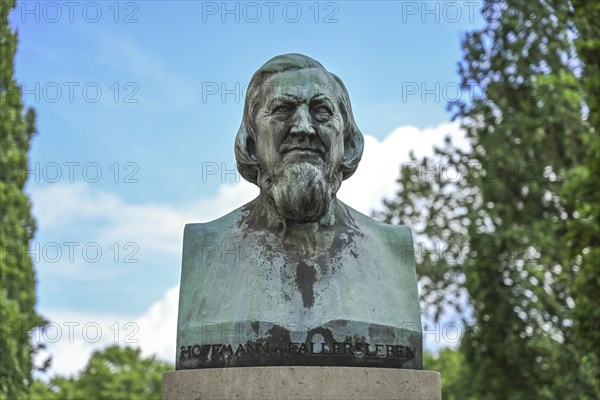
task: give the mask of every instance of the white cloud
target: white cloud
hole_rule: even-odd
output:
[[[47,350],[36,354],[36,364],[39,365],[48,355],[52,355],[52,372],[64,375],[74,374],[85,366],[92,352],[116,343],[123,344],[126,336],[135,331],[136,319],[121,315],[92,315],[66,310],[44,313],[49,322],[46,328],[32,332],[33,342],[46,344]],[[132,341],[140,336],[139,332],[131,337]]]
[[[249,201],[258,194],[257,188],[246,182],[222,185],[215,197],[203,199],[196,203],[179,207],[162,204],[127,204],[115,194],[92,189],[92,185],[82,182],[73,183],[57,183],[32,191],[33,213],[40,227],[47,231],[55,229],[64,232],[68,231],[79,232],[82,225],[86,225],[86,231],[92,231],[92,239],[102,242],[123,242],[134,241],[144,248],[159,252],[179,254],[184,224],[192,222],[206,222],[217,218]],[[102,222],[98,227],[92,224],[98,221]]]
[[[183,207],[161,204],[128,204],[114,194],[95,190],[88,184],[55,184],[32,192],[34,213],[42,230],[67,225],[75,229],[89,221],[104,221],[96,230],[97,238],[114,240],[135,238],[140,243],[156,252],[180,256],[182,228],[185,223],[209,221],[219,217],[249,201],[257,195],[258,191],[253,185],[243,182],[221,186],[216,196]],[[82,368],[93,350],[106,346],[114,342],[118,323],[119,333],[118,344],[140,345],[144,355],[157,354],[160,358],[174,362],[177,311],[179,286],[168,289],[163,297],[150,306],[147,311],[138,317],[85,315],[64,311],[43,310],[44,315],[52,321],[60,325],[70,321],[80,322],[80,333],[76,334],[72,343],[64,337],[67,332],[63,326],[63,337],[55,343],[49,343],[49,351],[54,357],[53,372],[61,374],[72,373]],[[433,129],[419,130],[413,127],[402,127],[392,131],[382,142],[371,136],[365,136],[365,150],[362,162],[355,175],[341,186],[340,198],[354,208],[366,214],[380,205],[383,198],[394,195],[401,163],[409,160],[408,154],[412,148],[418,156],[431,155],[433,145],[442,145],[445,135],[451,135],[458,146],[467,148],[467,143],[457,124],[443,124]],[[95,322],[102,327],[102,338],[94,344],[81,331],[85,323]],[[136,327],[140,329],[133,336],[139,343],[124,343],[124,336]],[[134,323],[128,331],[124,330],[126,323]]]
[[[153,304],[146,313],[137,320],[140,328],[140,339],[140,344],[143,356],[148,356],[154,354],[163,359],[174,363],[176,347],[176,338],[177,316],[179,297],[179,284],[176,287],[169,289],[161,299]]]
[[[140,317],[129,317],[122,315],[92,315],[65,310],[45,311],[45,316],[50,322],[46,329],[36,331],[32,334],[32,338],[35,343],[44,343],[47,347],[46,351],[40,352],[36,357],[36,364],[41,365],[44,359],[52,355],[52,370],[50,374],[72,375],[84,368],[92,352],[116,344],[122,346],[141,347],[143,357],[154,355],[161,359],[174,363],[175,357],[175,351],[179,285],[166,291],[162,298],[157,301]],[[39,375],[44,379],[48,375]]]
[[[413,150],[417,157],[429,156],[433,155],[433,145],[441,146],[446,136],[451,136],[454,144],[461,148],[468,147],[467,140],[457,123],[445,123],[431,129],[420,130],[412,126],[400,127],[391,132],[382,142],[371,136],[365,135],[365,147],[362,160],[355,174],[348,180],[343,183],[339,193],[339,198],[350,206],[367,215],[373,210],[381,207],[382,199],[393,197],[396,191],[396,181],[399,177],[401,164],[410,161],[409,152]]]

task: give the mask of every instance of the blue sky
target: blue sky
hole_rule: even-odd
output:
[[[342,78],[348,89],[358,125],[367,138],[365,158],[355,177],[346,183],[339,197],[366,213],[379,205],[382,196],[393,194],[395,177],[410,148],[426,154],[446,134],[458,134],[447,110],[447,100],[461,96],[457,90],[461,35],[483,25],[480,1],[203,2],[199,1],[133,1],[63,2],[21,1],[10,19],[20,38],[15,64],[17,81],[23,86],[25,104],[36,109],[38,133],[32,142],[30,179],[27,188],[32,197],[38,226],[33,252],[38,272],[38,309],[51,320],[104,321],[152,321],[163,326],[167,304],[175,305],[180,269],[181,233],[185,223],[211,220],[250,200],[256,191],[228,170],[234,170],[233,141],[242,116],[244,90],[253,72],[274,55],[297,52],[311,56]],[[102,341],[77,345],[61,339],[54,351],[63,355],[54,357],[56,371],[69,371],[67,364],[81,365],[83,355],[74,362],[68,354],[85,352]],[[171,354],[151,344],[148,337],[160,335],[150,329],[138,333],[147,353]],[[369,194],[360,188],[361,181],[374,188]]]

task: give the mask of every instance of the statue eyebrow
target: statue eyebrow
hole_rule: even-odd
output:
[[[329,103],[333,106],[333,102],[330,98],[330,97],[325,94],[321,93],[318,93],[310,99],[310,102],[313,103],[321,102],[324,103]]]
[[[295,95],[287,93],[277,94],[270,98],[267,104],[267,108],[272,108],[273,104],[277,102],[292,103],[296,104],[306,102],[306,100],[300,96]],[[321,93],[316,93],[308,102],[312,104],[317,103],[326,103],[332,107],[334,103],[326,94]]]
[[[272,97],[271,97],[267,104],[267,107],[271,107],[275,102],[288,102],[298,103],[302,101],[302,99],[298,96],[293,95],[289,94],[279,94]]]

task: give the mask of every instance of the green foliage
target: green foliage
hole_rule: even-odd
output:
[[[157,399],[162,399],[162,374],[173,369],[173,365],[157,360],[154,356],[145,359],[141,357],[140,350],[128,347],[122,348],[115,345],[93,353],[87,365],[77,377],[55,377],[47,384],[40,381],[35,381],[31,393],[31,399],[57,400],[104,399],[110,400]]]
[[[598,8],[595,2],[566,2],[555,0],[485,2],[503,10],[499,20],[490,22],[480,31],[468,33],[463,42],[464,60],[458,65],[463,89],[478,88],[476,98],[451,105],[473,148],[458,150],[449,139],[443,148],[437,149],[433,158],[412,159],[414,166],[405,166],[398,181],[400,188],[396,199],[384,202],[387,210],[379,216],[388,222],[411,225],[419,242],[444,245],[436,253],[422,253],[418,271],[423,289],[422,300],[438,311],[447,303],[461,308],[457,301],[461,289],[467,290],[476,323],[461,342],[460,353],[463,363],[457,376],[452,372],[449,395],[465,398],[574,398],[599,398],[598,328],[599,252],[598,184],[593,179],[599,175],[597,115],[587,118],[586,108],[598,110]],[[420,172],[441,169],[458,172],[463,179],[424,179]],[[456,359],[444,353],[439,360]]]
[[[596,352],[600,345],[600,308],[597,301],[600,290],[600,275],[597,270],[600,257],[600,194],[595,183],[600,175],[600,116],[597,112],[600,108],[600,29],[598,22],[600,18],[600,3],[583,0],[574,0],[573,19],[579,33],[575,45],[583,63],[582,79],[586,101],[590,110],[589,121],[594,129],[582,137],[587,151],[581,164],[573,167],[568,172],[563,194],[572,208],[579,214],[579,218],[570,221],[568,239],[573,243],[571,256],[577,260],[580,271],[575,280],[576,307],[574,314],[576,339],[590,353]],[[586,357],[583,362],[590,363]]]
[[[30,343],[28,334],[34,327],[43,325],[43,320],[35,313],[35,279],[33,266],[27,250],[35,230],[35,222],[30,213],[31,204],[23,191],[26,181],[27,154],[31,138],[35,131],[35,117],[33,109],[28,109],[24,114],[20,90],[13,76],[13,60],[16,49],[17,39],[8,24],[8,11],[14,7],[14,1],[2,1],[1,7],[0,38],[0,207],[0,319],[0,398],[18,399],[27,397],[27,388],[31,379],[33,349]]]
[[[467,398],[467,394],[464,388],[468,387],[468,380],[465,381],[465,377],[462,371],[464,361],[464,357],[460,351],[447,348],[442,350],[436,355],[428,353],[424,353],[424,369],[427,370],[437,371],[441,373],[442,393],[443,400],[455,400]]]

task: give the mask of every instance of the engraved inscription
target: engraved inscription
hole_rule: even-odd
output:
[[[329,343],[324,342],[320,343],[301,343],[289,342],[286,346],[269,343],[250,343],[234,345],[228,344],[209,344],[180,346],[180,360],[195,358],[211,358],[219,356],[240,356],[265,355],[281,355],[292,356],[297,355],[328,356],[370,357],[387,358],[397,358],[407,360],[415,358],[416,348],[407,346],[363,343],[341,343],[337,342]]]

